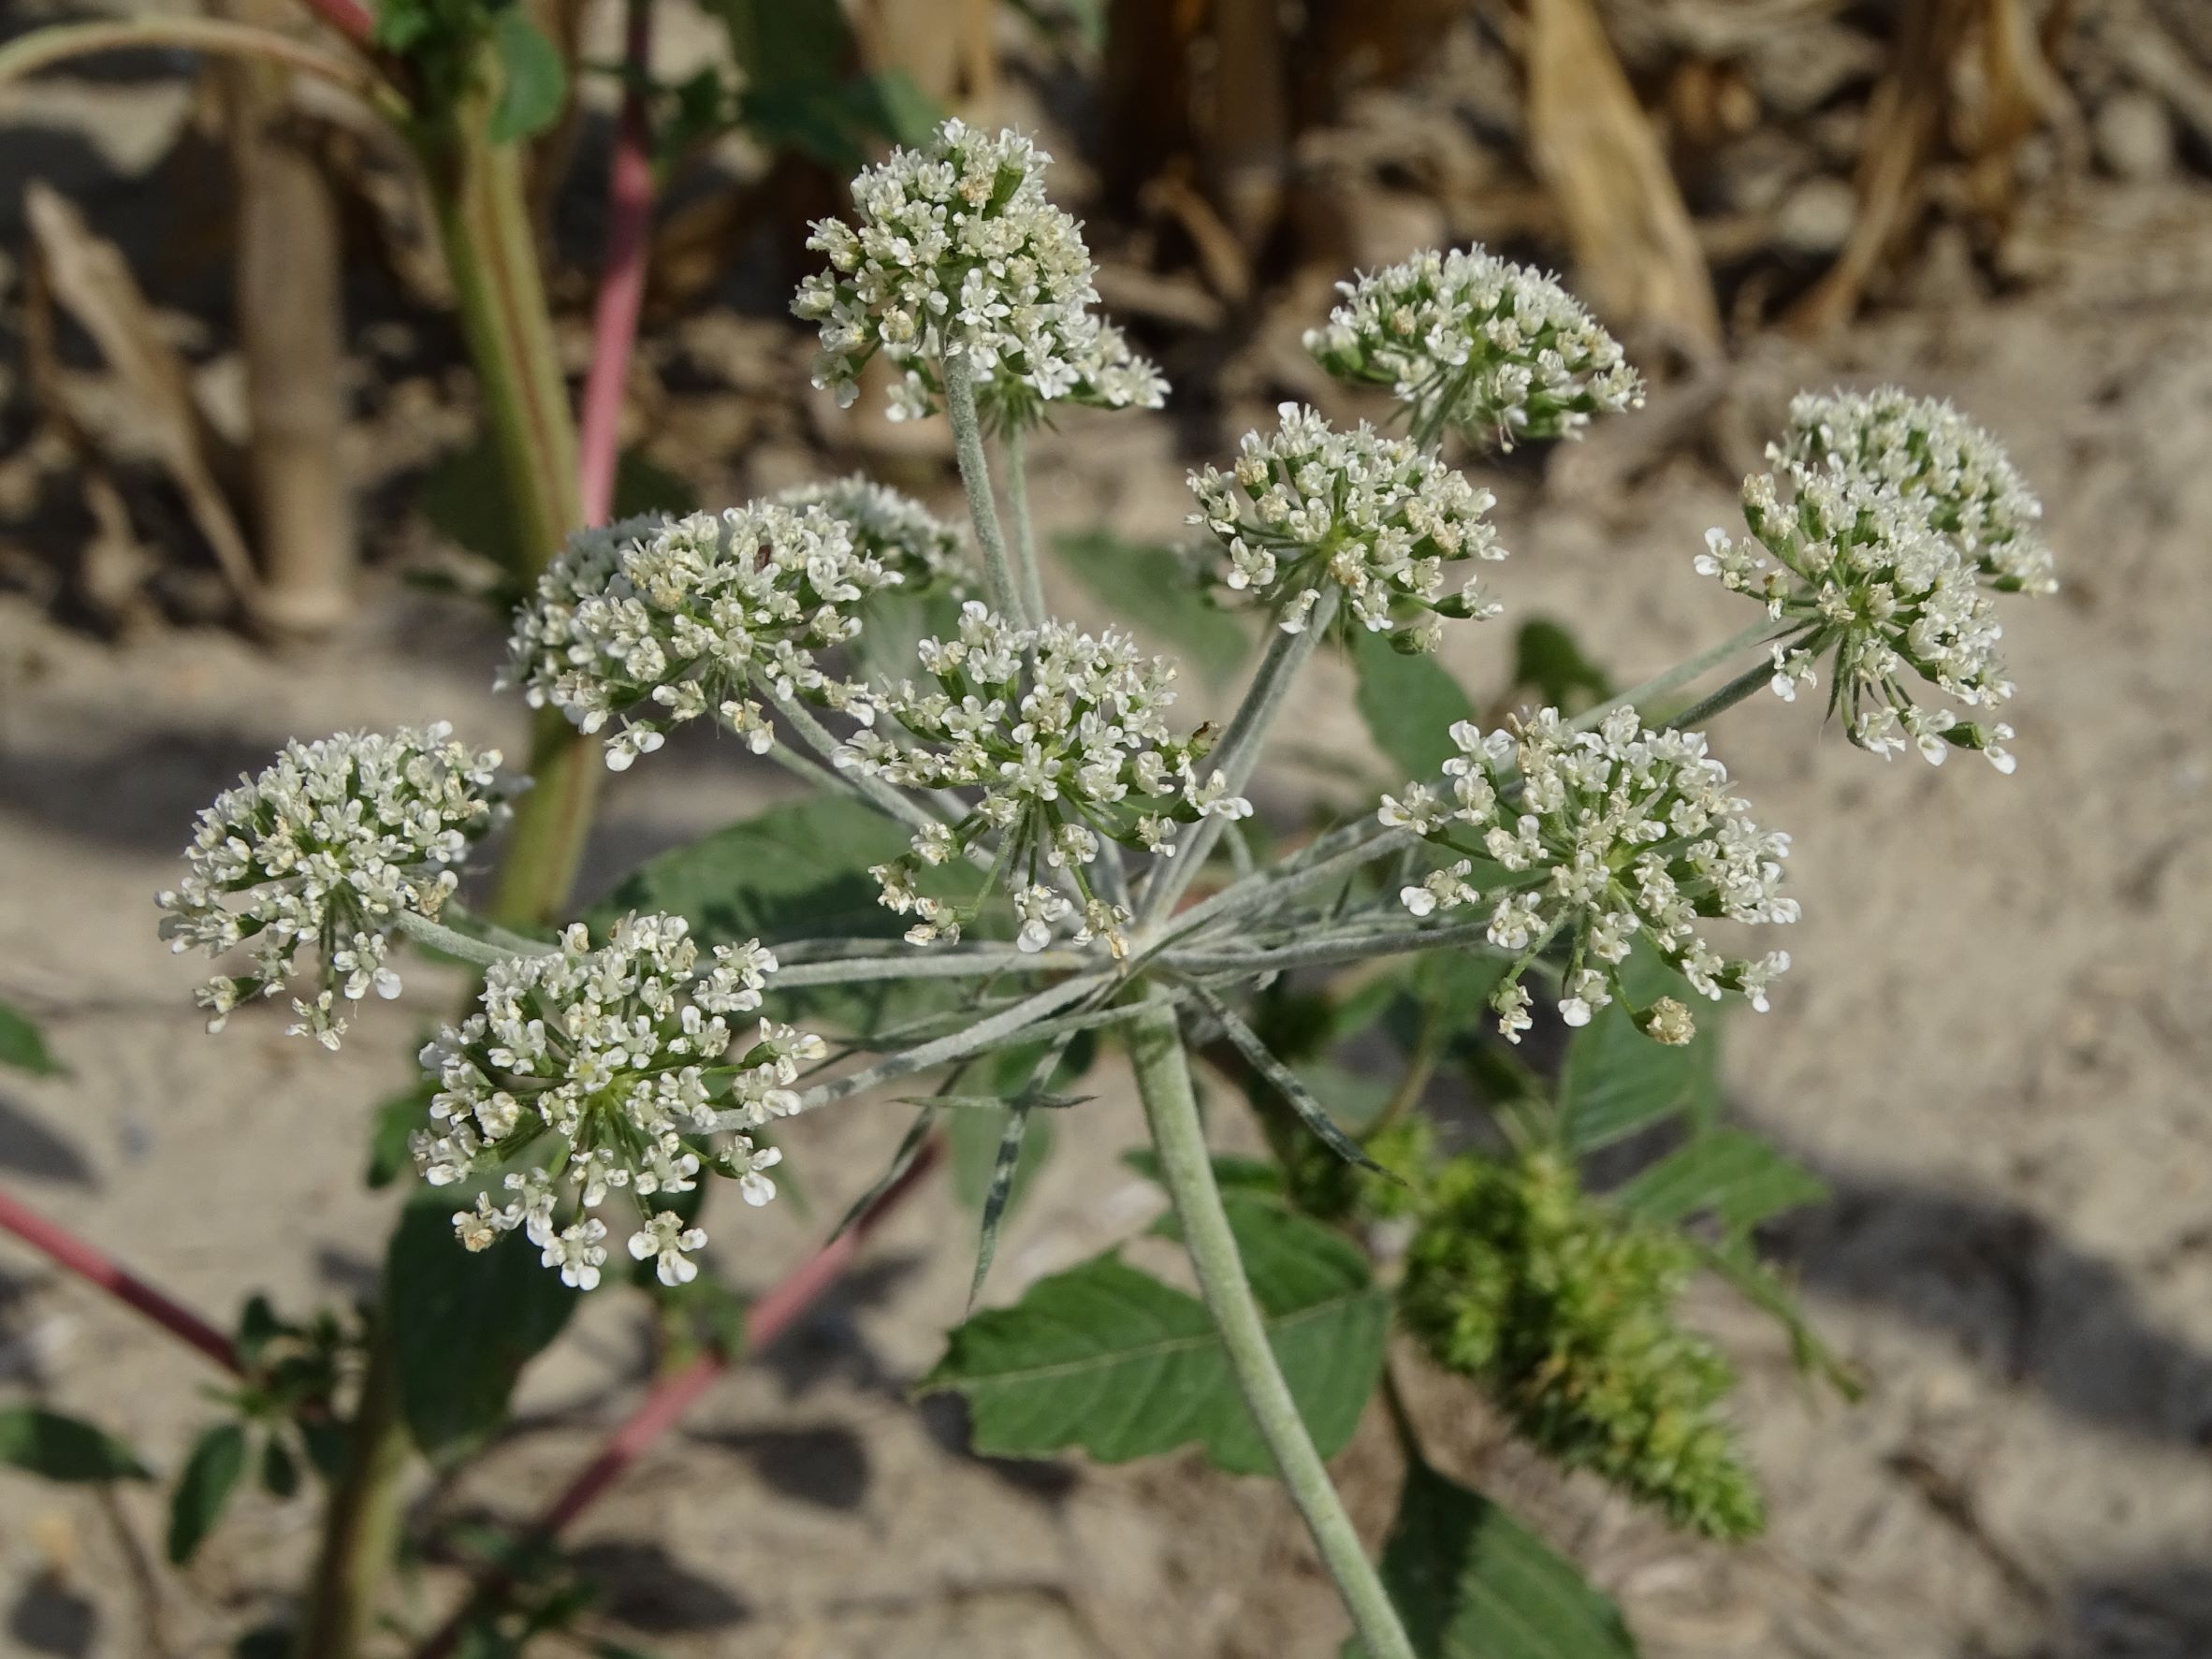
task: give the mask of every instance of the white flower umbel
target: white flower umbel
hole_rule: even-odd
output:
[[[656,1258],[662,1283],[680,1284],[695,1272],[685,1257],[704,1244],[706,1235],[650,1200],[691,1191],[702,1169],[735,1178],[748,1203],[766,1203],[776,1188],[764,1173],[781,1156],[742,1131],[716,1132],[727,1113],[748,1128],[797,1110],[798,1066],[825,1053],[822,1039],[763,1019],[749,1043],[739,1040],[731,1019],[758,1010],[777,960],[756,941],[703,954],[682,918],[650,913],[618,921],[597,949],[581,924],[569,927],[558,953],[508,958],[488,968],[480,1011],[425,1047],[420,1061],[440,1085],[429,1106],[430,1127],[415,1132],[411,1150],[427,1182],[446,1186],[503,1169],[503,1201],[485,1192],[453,1218],[458,1237],[474,1250],[520,1227],[570,1285],[590,1288],[605,1258],[605,1225],[587,1214],[618,1191],[633,1200],[641,1224],[628,1244],[636,1259]],[[556,1209],[574,1210],[572,1225],[556,1227]]]
[[[801,282],[793,313],[819,325],[822,349],[814,380],[850,404],[862,366],[879,351],[905,372],[891,395],[893,419],[925,416],[944,395],[943,363],[953,354],[966,355],[977,384],[977,402],[995,425],[1030,425],[1047,403],[1062,400],[1100,406],[1158,408],[1166,385],[1152,365],[1133,353],[1119,331],[1095,315],[1094,267],[1076,221],[1046,199],[1042,180],[1051,157],[1011,130],[988,136],[955,119],[944,123],[924,150],[899,149],[852,181],[856,226],[828,219],[816,224],[808,246],[827,255],[830,268]]]
[[[1886,386],[1864,393],[1800,394],[1790,404],[1787,436],[1772,452],[1775,459],[1812,465],[1832,460],[1845,472],[1887,485],[1921,504],[1930,528],[1958,547],[1993,589],[2046,595],[2057,591],[2053,554],[2039,533],[2043,508],[1996,439],[1948,403]]]
[[[1345,298],[1325,327],[1307,332],[1305,346],[1331,374],[1348,383],[1388,386],[1408,409],[1415,437],[1425,444],[1451,427],[1477,444],[1508,447],[1522,440],[1579,437],[1593,416],[1642,405],[1644,386],[1617,342],[1553,278],[1474,248],[1444,254],[1429,251],[1339,287]]]
[[[1789,966],[1786,953],[1746,960],[1724,958],[1696,929],[1701,917],[1754,924],[1796,922],[1798,904],[1779,892],[1788,837],[1758,829],[1700,734],[1643,729],[1634,708],[1619,709],[1596,731],[1578,733],[1552,708],[1487,734],[1463,721],[1450,731],[1461,754],[1447,763],[1451,799],[1417,783],[1402,798],[1385,797],[1381,819],[1450,851],[1455,861],[1404,890],[1401,900],[1416,917],[1474,905],[1491,906],[1490,944],[1518,957],[1494,997],[1502,1032],[1514,1041],[1528,1025],[1522,975],[1541,952],[1564,939],[1564,968],[1559,1010],[1566,1024],[1579,1026],[1623,993],[1619,970],[1639,937],[1708,998],[1735,992],[1764,1011],[1768,982]],[[1664,1002],[1635,1011],[1640,1027],[1663,1042],[1685,1042],[1695,1029],[1685,1009]],[[1480,890],[1472,880],[1478,860],[1486,866]]]
[[[1772,648],[1774,691],[1788,701],[1817,681],[1821,659],[1828,659],[1830,711],[1842,717],[1851,741],[1885,757],[1911,745],[1935,764],[1954,747],[1983,752],[2002,773],[2014,770],[2009,725],[1964,720],[1952,708],[1922,706],[1905,682],[1914,676],[1972,709],[1992,709],[2014,695],[1997,649],[2001,633],[1990,588],[1975,557],[1931,521],[1929,496],[1904,490],[1832,455],[1824,463],[1780,462],[1776,471],[1746,479],[1741,499],[1750,539],[1712,529],[1694,566],[1734,590],[1761,600],[1785,633]]]
[[[1128,912],[1093,894],[1087,870],[1100,853],[1100,837],[1161,854],[1171,853],[1177,828],[1205,816],[1244,817],[1250,808],[1203,766],[1204,745],[1173,735],[1161,714],[1174,701],[1172,663],[1143,655],[1128,636],[1111,630],[1096,637],[1056,621],[1023,630],[973,601],[965,606],[956,637],[923,641],[918,653],[929,678],[876,692],[890,729],[859,732],[837,756],[837,764],[910,788],[956,792],[968,805],[959,822],[918,833],[911,856],[876,868],[883,904],[918,919],[908,937],[915,944],[954,939],[990,895],[990,885],[961,906],[916,891],[921,866],[946,866],[968,848],[997,836],[996,870],[1013,895],[1024,950],[1042,950],[1064,917],[1079,916],[1078,943],[1101,936],[1117,950]],[[1062,871],[1070,875],[1082,909],[1055,890]]]
[[[855,687],[820,669],[814,653],[848,640],[859,630],[853,610],[872,592],[933,574],[928,559],[904,565],[909,541],[819,501],[792,505],[771,502],[662,519],[638,519],[576,535],[543,575],[517,618],[502,683],[521,685],[531,706],[553,706],[587,734],[620,720],[607,743],[607,764],[618,771],[662,745],[667,729],[712,712],[762,753],[775,741],[766,712],[751,692],[760,684],[866,719],[869,706]]]
[[[197,994],[215,1032],[240,1001],[284,991],[305,949],[320,954],[320,988],[293,1001],[299,1021],[291,1028],[336,1049],[353,1008],[372,988],[385,998],[399,996],[401,982],[386,961],[388,939],[401,911],[433,919],[458,882],[457,867],[472,845],[505,819],[506,802],[527,780],[502,774],[499,750],[471,750],[440,723],[390,735],[343,734],[314,743],[288,742],[269,767],[224,793],[199,815],[183,882],[158,895],[162,934],[178,953],[198,947],[217,956],[241,945],[253,953],[251,973],[215,978]]]
[[[855,554],[895,574],[907,595],[964,588],[971,574],[959,533],[910,497],[858,473],[828,482],[797,485],[777,493],[776,503],[796,511],[817,506],[844,522],[851,531]]]
[[[1286,402],[1275,434],[1246,433],[1230,474],[1209,466],[1188,477],[1201,510],[1190,517],[1218,539],[1224,553],[1220,580],[1277,608],[1284,632],[1302,631],[1327,583],[1339,586],[1347,600],[1345,615],[1373,632],[1392,631],[1392,644],[1407,651],[1434,649],[1444,618],[1489,618],[1500,612],[1472,576],[1450,588],[1447,568],[1467,560],[1498,560],[1506,556],[1485,516],[1495,499],[1442,460],[1434,450],[1379,434],[1364,423],[1351,432],[1335,431],[1311,409]]]

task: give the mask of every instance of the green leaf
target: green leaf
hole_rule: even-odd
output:
[[[264,1446],[260,1468],[260,1477],[264,1489],[275,1498],[287,1499],[296,1494],[299,1484],[299,1470],[298,1461],[280,1438],[272,1433]]]
[[[1110,1254],[1035,1285],[1014,1307],[978,1314],[950,1333],[946,1356],[921,1386],[926,1391],[957,1390],[969,1404],[976,1450],[992,1456],[1034,1457],[1078,1446],[1101,1462],[1116,1463],[1198,1442],[1218,1466],[1234,1473],[1263,1473],[1273,1466],[1243,1403],[1210,1317],[1199,1300],[1142,1273]],[[1353,1244],[1256,1194],[1231,1191],[1224,1199],[1278,1361],[1321,1455],[1331,1456],[1349,1440],[1379,1370],[1389,1313],[1388,1296],[1374,1284],[1364,1256]]]
[[[218,1521],[245,1469],[248,1448],[244,1426],[235,1421],[217,1424],[206,1431],[196,1444],[172,1493],[167,1540],[167,1557],[172,1564],[187,1564]]]
[[[1576,640],[1561,624],[1538,617],[1523,623],[1516,638],[1514,685],[1534,691],[1545,704],[1571,715],[1608,699],[1613,693],[1607,677],[1584,655]]]
[[[32,1021],[9,1005],[0,1001],[0,1066],[43,1076],[61,1075],[65,1070],[47,1048],[41,1031]]]
[[[486,132],[492,144],[503,144],[535,136],[552,126],[559,119],[567,99],[568,71],[558,46],[531,22],[525,7],[517,4],[499,12],[492,25],[491,47],[501,69],[500,92]]]
[[[151,1478],[150,1473],[128,1446],[100,1429],[79,1419],[34,1405],[0,1407],[0,1463],[59,1483],[80,1483],[121,1479],[142,1480]]]
[[[1054,544],[1062,562],[1093,596],[1142,636],[1175,652],[1179,662],[1210,687],[1220,688],[1231,680],[1250,652],[1250,637],[1240,620],[1209,602],[1186,561],[1171,546],[1129,542],[1102,530],[1059,535]]]
[[[382,1189],[411,1170],[413,1162],[409,1142],[412,1130],[428,1125],[428,1107],[438,1087],[435,1080],[426,1077],[386,1098],[373,1108],[369,1159],[364,1181],[371,1189]]]
[[[466,444],[446,453],[429,467],[417,487],[415,504],[430,526],[457,546],[511,572],[524,569],[523,551],[505,493],[504,475],[488,434],[481,434]],[[618,459],[612,511],[615,519],[654,513],[682,514],[697,507],[697,495],[685,480],[634,450],[625,450]]]
[[[485,1252],[469,1252],[455,1239],[447,1203],[426,1201],[408,1206],[391,1241],[385,1273],[385,1304],[390,1311],[403,1416],[419,1448],[434,1462],[450,1459],[473,1446],[502,1420],[521,1367],[560,1334],[579,1297],[539,1260],[539,1251],[519,1232],[506,1234]]]
[[[1702,1213],[1715,1215],[1728,1236],[1740,1236],[1780,1212],[1826,1200],[1828,1188],[1818,1177],[1748,1132],[1724,1128],[1697,1137],[1638,1173],[1611,1195],[1613,1201],[1636,1217],[1656,1225],[1674,1226]]]
[[[1592,1152],[1689,1110],[1701,1121],[1709,1121],[1718,1110],[1717,1045],[1712,1019],[1700,1017],[1697,1033],[1686,1046],[1658,1044],[1637,1029],[1629,1010],[1618,998],[1602,1010],[1569,1040],[1559,1088],[1560,1128],[1565,1148],[1579,1155]],[[1648,1005],[1639,982],[1629,989]],[[1652,994],[1672,994],[1670,986]],[[1691,1006],[1703,1010],[1702,998]]]
[[[709,0],[707,10],[722,22],[735,63],[754,83],[785,83],[800,80],[833,80],[840,77],[854,48],[839,0]]]
[[[1355,702],[1377,747],[1407,779],[1426,782],[1436,776],[1444,762],[1459,752],[1448,733],[1453,722],[1475,720],[1476,709],[1464,691],[1433,655],[1404,655],[1390,648],[1388,635],[1359,629],[1353,633],[1351,656],[1359,678]]]
[[[1278,1097],[1289,1105],[1305,1128],[1339,1157],[1351,1164],[1384,1174],[1380,1169],[1337,1123],[1302,1080],[1267,1049],[1257,1034],[1219,998],[1200,986],[1198,994],[1230,1041]]]
[[[1491,1500],[1444,1477],[1417,1459],[1411,1463],[1380,1564],[1386,1585],[1419,1659],[1633,1659],[1638,1650],[1614,1602],[1588,1583],[1577,1568]],[[1363,1651],[1355,1637],[1345,1649],[1346,1659],[1359,1659]]]

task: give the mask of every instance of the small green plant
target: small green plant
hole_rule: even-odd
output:
[[[816,793],[647,863],[587,916],[465,909],[453,872],[505,813],[543,797],[441,730],[299,745],[204,813],[168,924],[177,945],[251,957],[205,994],[217,1023],[264,997],[289,1000],[296,1028],[335,1047],[405,943],[480,967],[474,1005],[422,1050],[423,1087],[390,1109],[426,1188],[394,1236],[381,1302],[357,1334],[256,1320],[241,1408],[268,1459],[354,1401],[340,1484],[388,1507],[394,1438],[450,1461],[497,1429],[517,1371],[558,1334],[576,1296],[636,1284],[691,1331],[717,1329],[709,1244],[775,1197],[779,1126],[812,1111],[906,1105],[912,1128],[869,1201],[910,1179],[947,1118],[987,1112],[997,1134],[978,1251],[981,1286],[1036,1116],[1082,1109],[1081,1081],[1109,1041],[1126,1050],[1152,1135],[1138,1165],[1161,1186],[1201,1291],[1194,1297],[1108,1252],[959,1324],[923,1387],[963,1396],[982,1451],[1123,1459],[1195,1444],[1225,1470],[1278,1475],[1300,1508],[1369,1659],[1485,1653],[1504,1619],[1526,1653],[1633,1652],[1619,1614],[1530,1534],[1429,1465],[1386,1377],[1391,1326],[1471,1382],[1532,1445],[1702,1534],[1754,1534],[1763,1504],[1727,1421],[1728,1361],[1678,1317],[1684,1282],[1710,1269],[1782,1320],[1801,1363],[1848,1385],[1750,1246],[1752,1230],[1820,1184],[1718,1113],[1714,1012],[1768,1007],[1789,957],[1724,950],[1744,929],[1792,924],[1784,835],[1758,823],[1701,728],[1738,701],[1827,677],[1848,736],[1871,750],[1975,749],[2009,771],[2008,728],[1922,709],[1914,681],[1983,709],[2006,700],[1990,596],[2049,589],[2033,504],[1991,441],[1945,407],[1886,393],[1804,401],[1746,502],[1749,544],[1716,531],[1697,565],[1761,603],[1748,629],[1619,697],[1559,632],[1521,635],[1521,676],[1579,698],[1486,728],[1430,652],[1445,631],[1507,608],[1469,574],[1505,557],[1492,506],[1440,446],[1559,439],[1642,401],[1618,345],[1550,279],[1474,251],[1364,276],[1310,344],[1333,372],[1394,391],[1409,435],[1338,428],[1299,407],[1191,479],[1207,576],[1266,621],[1268,645],[1236,705],[1186,719],[1178,667],[1114,627],[1092,634],[1048,616],[1022,474],[1022,434],[1064,404],[1153,409],[1167,387],[1098,312],[1087,254],[1027,140],[950,124],[853,182],[854,219],[816,227],[828,265],[793,308],[822,329],[820,384],[845,397],[872,355],[896,363],[895,411],[951,422],[973,540],[865,481],[573,534],[517,614],[508,681],[627,770],[685,721],[717,722]],[[1268,735],[1302,669],[1331,648],[1351,655],[1379,749],[1417,777],[1348,801],[1311,835],[1261,824],[1248,802]],[[1361,1546],[1326,1470],[1379,1386],[1410,1453],[1401,1515],[1378,1566]],[[1241,1085],[1277,1156],[1254,1164],[1211,1154],[1193,1061]],[[1131,622],[1182,640],[1223,639],[1195,584],[1148,587]],[[1424,1112],[1434,1079],[1463,1075],[1485,1124],[1448,1136]],[[184,1478],[198,1492],[237,1481],[249,1431],[226,1426]],[[1401,1062],[1378,1091],[1336,1057],[1355,1043]],[[331,1530],[341,1577],[390,1534]],[[1627,1179],[1594,1186],[1592,1154],[1644,1146]],[[1555,1074],[1521,1057],[1539,1026],[1564,1045]],[[137,1470],[81,1443],[72,1466]]]

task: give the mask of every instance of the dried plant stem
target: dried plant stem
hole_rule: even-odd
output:
[[[1012,522],[1014,560],[1030,619],[1041,622],[1049,615],[1045,603],[1028,500],[1026,432],[1017,421],[1009,426],[1001,442],[1006,462],[1009,515]]]
[[[972,368],[965,352],[953,352],[944,360],[943,371],[946,408],[955,443],[955,453],[982,559],[992,604],[1018,625],[1026,626],[1039,619],[1028,615],[1021,586],[1010,562],[1008,547],[994,502],[975,395]]]
[[[69,58],[109,51],[167,47],[264,59],[321,76],[388,114],[399,112],[392,90],[362,64],[275,31],[218,20],[193,18],[145,18],[120,22],[57,24],[27,34],[0,50],[0,84]]]
[[[1413,1659],[1413,1648],[1310,1437],[1273,1351],[1214,1177],[1177,1018],[1155,990],[1128,1034],[1133,1066],[1159,1163],[1202,1293],[1248,1408],[1353,1620],[1367,1659]]]

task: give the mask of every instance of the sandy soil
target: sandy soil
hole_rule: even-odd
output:
[[[2055,275],[2007,303],[1933,281],[1912,308],[1824,353],[1772,343],[1551,464],[1498,477],[1512,558],[1497,583],[1513,614],[1572,617],[1599,659],[1633,680],[1739,624],[1737,604],[1687,567],[1790,387],[1883,376],[1953,397],[2001,432],[2047,501],[2066,586],[2059,600],[2009,607],[2020,773],[1879,764],[1812,731],[1812,711],[1758,699],[1722,727],[1721,748],[1769,819],[1797,835],[1798,968],[1770,1017],[1736,1023],[1727,1059],[1737,1109],[1830,1178],[1837,1196],[1778,1235],[1823,1329],[1871,1383],[1856,1408],[1806,1391],[1768,1327],[1715,1295],[1699,1303],[1747,1370],[1743,1417],[1773,1501],[1771,1536],[1734,1554],[1682,1542],[1583,1480],[1564,1482],[1509,1446],[1463,1391],[1415,1373],[1445,1463],[1514,1495],[1619,1595],[1652,1656],[2200,1659],[2212,1646],[2212,1247],[2205,1174],[2212,979],[2212,228],[2198,196],[2103,196],[2050,227]],[[494,631],[386,577],[347,634],[315,653],[274,657],[213,630],[166,629],[116,647],[0,597],[0,995],[45,1019],[69,1077],[0,1080],[0,1167],[11,1191],[86,1229],[187,1300],[224,1317],[255,1288],[294,1309],[367,1288],[395,1198],[358,1186],[365,1108],[397,1084],[435,982],[328,1057],[257,1014],[208,1040],[187,1004],[191,972],[154,943],[151,905],[196,807],[287,735],[444,717],[479,740],[517,740],[520,710],[488,692]],[[1127,1469],[987,1463],[966,1453],[956,1417],[907,1397],[964,1298],[970,1222],[939,1185],[880,1235],[863,1270],[780,1350],[727,1376],[575,1535],[609,1593],[606,1628],[662,1654],[766,1658],[1331,1655],[1345,1629],[1291,1514],[1272,1488],[1173,1461]],[[150,1496],[95,1500],[0,1475],[0,1652],[211,1654],[298,1578],[310,1506],[254,1499],[149,1608],[121,1539],[158,1549]],[[0,1244],[0,1383],[64,1400],[173,1464],[207,1409],[196,1391],[217,1379],[127,1314]],[[648,1342],[634,1304],[603,1296],[527,1381],[517,1429],[437,1506],[520,1518],[551,1492],[642,1389]],[[994,1299],[1136,1230],[1154,1199],[1112,1161],[1141,1131],[1119,1076],[1079,1114],[1007,1239]],[[732,438],[745,378],[793,359],[775,327],[721,321],[670,344],[711,383],[657,421],[655,452],[729,493],[784,482],[809,465],[808,418]],[[785,780],[714,742],[684,742],[612,788],[587,884],[769,799]],[[1104,422],[1042,446],[1037,495],[1047,523],[1174,528],[1186,429]],[[873,1174],[903,1126],[896,1109],[860,1105],[802,1124],[790,1155],[816,1199],[725,1228],[715,1248],[740,1282],[768,1283]],[[1303,744],[1357,752],[1363,740],[1342,677],[1322,672],[1291,724]],[[1371,1536],[1386,1524],[1394,1455],[1371,1419],[1340,1471]],[[1471,687],[1496,688],[1503,632],[1460,629],[1450,647]],[[407,1591],[418,1623],[450,1605],[454,1575],[428,1567]]]

